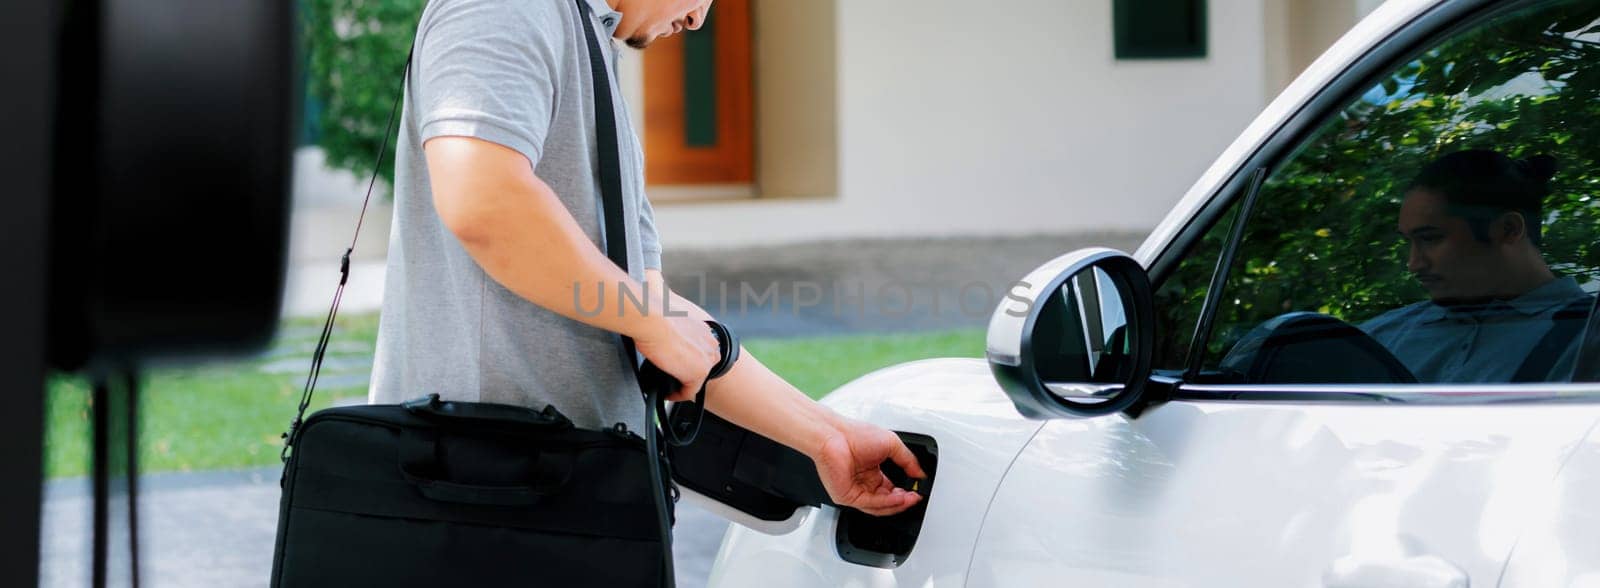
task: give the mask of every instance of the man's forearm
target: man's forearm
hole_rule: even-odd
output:
[[[719,416],[739,426],[763,435],[814,458],[826,440],[839,433],[840,416],[813,400],[762,363],[745,349],[741,347],[741,357],[727,374],[707,384],[706,407]],[[715,320],[708,313],[692,302],[666,289],[657,272],[647,272],[647,282],[651,288],[666,291],[670,298],[670,308],[674,313],[682,311],[702,320]]]
[[[742,357],[730,372],[707,384],[707,408],[724,419],[815,458],[825,441],[839,433],[839,415],[811,399],[742,349]]]

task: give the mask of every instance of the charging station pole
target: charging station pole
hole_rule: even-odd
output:
[[[5,196],[0,215],[0,269],[6,284],[0,291],[0,403],[0,481],[0,509],[7,524],[0,525],[0,586],[37,586],[39,577],[45,382],[45,336],[50,182],[55,50],[52,40],[56,2],[0,2],[0,79],[7,80],[8,91],[0,105],[0,128],[6,129],[4,140],[0,140],[0,176]]]

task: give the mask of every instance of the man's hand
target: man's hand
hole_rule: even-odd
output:
[[[866,423],[837,418],[838,433],[829,437],[812,456],[825,489],[836,504],[852,507],[874,516],[888,516],[909,509],[921,500],[921,495],[894,486],[879,467],[886,460],[891,460],[913,478],[924,479],[925,474],[912,453],[894,433]]]
[[[704,321],[690,316],[668,316],[663,313],[652,316],[652,320],[659,320],[655,327],[635,340],[637,350],[654,365],[678,381],[682,387],[666,396],[667,401],[692,401],[709,374],[720,358],[720,352],[718,340]]]

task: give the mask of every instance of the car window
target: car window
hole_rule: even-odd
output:
[[[1522,4],[1462,27],[1387,73],[1323,124],[1271,170],[1248,216],[1204,351],[1200,381],[1234,383],[1483,383],[1569,381],[1600,281],[1600,39],[1600,7],[1591,1],[1564,0]],[[1162,288],[1200,277],[1203,254],[1187,276]]]

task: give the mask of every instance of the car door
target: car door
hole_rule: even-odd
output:
[[[1144,404],[1110,416],[1055,419],[1042,428],[1012,464],[990,504],[966,581],[973,586],[1072,585],[1159,586],[1497,586],[1516,547],[1517,563],[1507,580],[1553,586],[1595,577],[1594,509],[1577,497],[1600,479],[1594,296],[1600,277],[1600,4],[1591,0],[1442,3],[1334,75],[1327,86],[1238,161],[1218,163],[1231,179],[1176,213],[1141,252],[1155,289],[1154,370]]]

